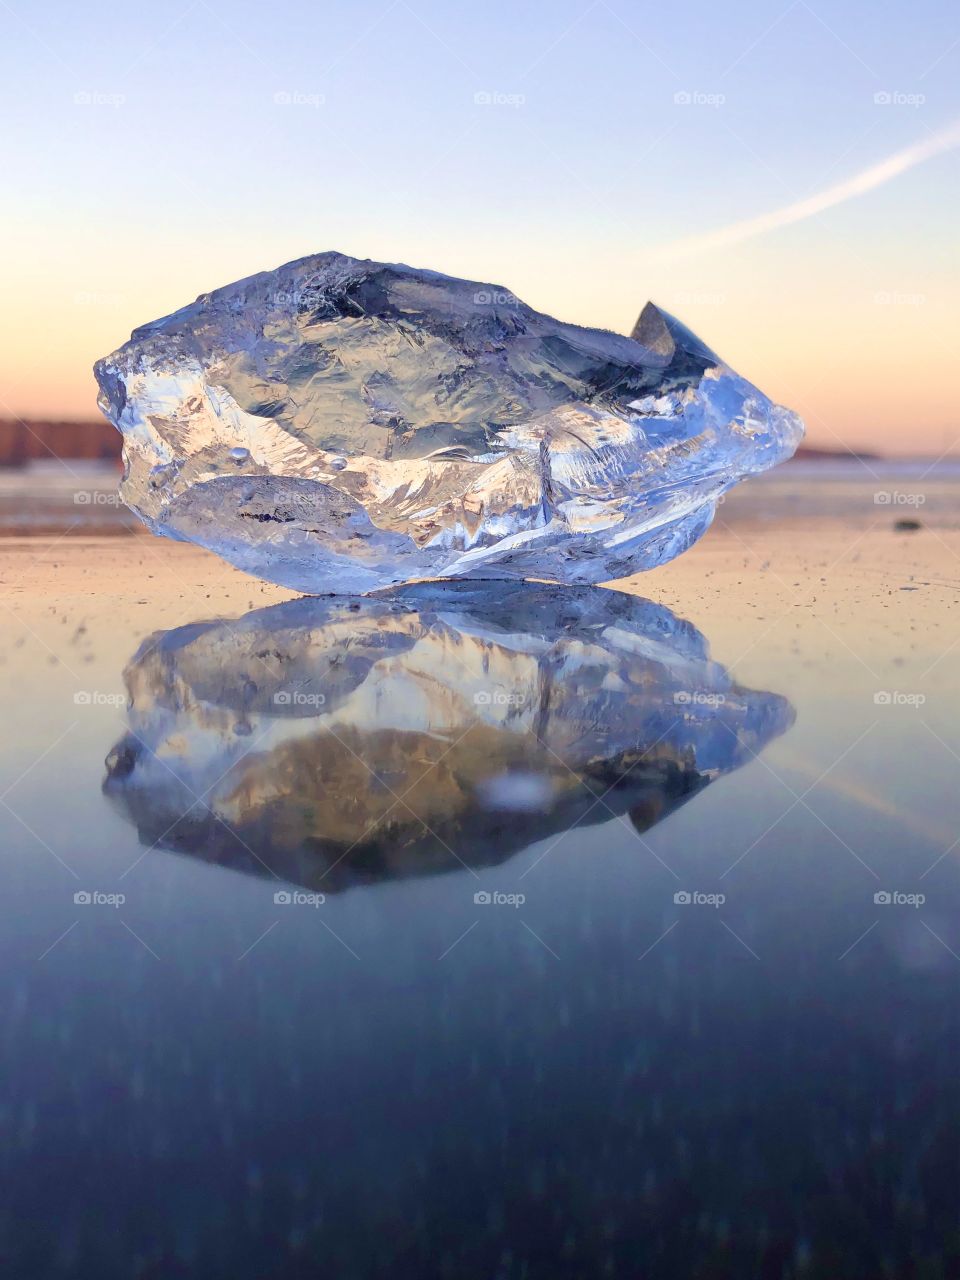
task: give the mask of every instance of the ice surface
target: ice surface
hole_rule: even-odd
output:
[[[232,284],[134,332],[129,343],[96,364],[102,410],[124,434],[123,498],[154,533],[202,544],[250,573],[304,592],[362,592],[425,577],[535,578],[595,584],[659,565],[688,548],[708,527],[721,492],[740,479],[791,456],[803,433],[801,421],[736,374],[680,323],[648,303],[630,337],[565,324],[530,309],[503,288],[325,252]]]

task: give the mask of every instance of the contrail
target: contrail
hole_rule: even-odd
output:
[[[715,231],[687,237],[669,243],[653,252],[657,261],[670,261],[741,242],[763,233],[800,221],[882,185],[926,160],[960,146],[960,120],[943,130],[898,152],[848,179],[807,198],[768,213],[736,222]]]

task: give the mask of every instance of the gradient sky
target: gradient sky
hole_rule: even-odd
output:
[[[680,6],[613,0],[455,4],[447,0],[273,0],[171,0],[161,5],[0,0],[0,88],[6,125],[0,140],[3,306],[0,318],[0,415],[87,417],[96,411],[92,361],[122,343],[133,326],[169,312],[211,288],[314,251],[334,249],[503,284],[537,308],[574,322],[628,331],[648,296],[675,312],[767,393],[803,413],[814,445],[960,455],[956,379],[960,277],[960,10],[947,0],[739,1],[734,7],[694,0]]]

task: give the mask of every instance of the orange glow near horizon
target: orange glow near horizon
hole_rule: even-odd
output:
[[[370,245],[371,256],[400,258],[471,278],[505,284],[532,305],[574,322],[628,331],[647,296],[679,316],[737,369],[773,398],[797,410],[806,420],[809,445],[899,454],[960,453],[952,360],[945,336],[955,324],[947,282],[913,281],[911,287],[871,288],[870,270],[837,260],[823,264],[832,279],[833,297],[828,306],[803,263],[766,244],[760,253],[747,245],[698,270],[638,265],[635,275],[647,283],[641,291],[607,264],[568,261],[569,270],[559,278],[547,270],[548,252],[510,255],[503,246],[415,245],[403,256],[390,246]],[[80,257],[22,271],[19,313],[0,318],[0,417],[87,419],[97,415],[93,362],[125,341],[133,327],[173,310],[206,289],[299,255],[250,249],[210,254],[201,268],[190,251],[150,262],[150,272],[134,286],[92,271]],[[51,352],[47,330],[54,298],[60,329]],[[768,288],[774,259],[780,280],[775,291]]]

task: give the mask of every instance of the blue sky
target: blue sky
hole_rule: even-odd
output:
[[[939,451],[960,434],[949,372],[960,272],[957,236],[960,148],[945,149],[883,185],[795,224],[675,258],[664,247],[788,206],[937,135],[960,119],[960,10],[927,0],[909,6],[852,2],[629,5],[623,0],[471,6],[400,0],[331,5],[178,0],[161,6],[37,4],[6,0],[0,7],[0,96],[3,102],[3,273],[16,304],[3,319],[0,412],[87,416],[94,405],[89,365],[140,324],[232,279],[323,248],[406,262],[504,284],[530,303],[566,319],[626,330],[649,295],[675,311],[765,390],[804,413],[816,443]]]

